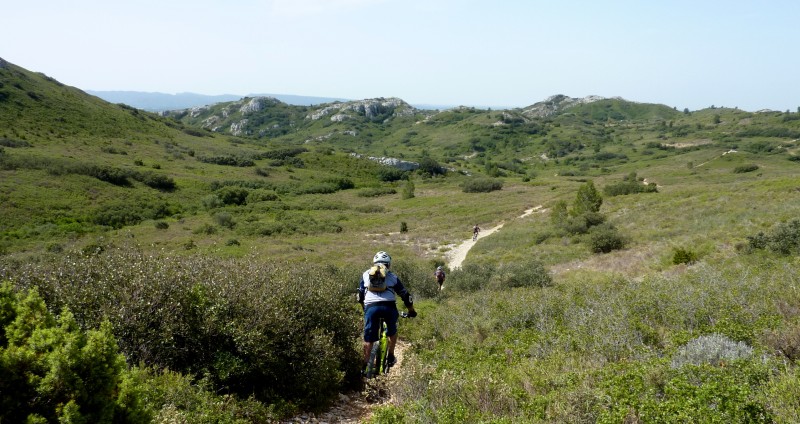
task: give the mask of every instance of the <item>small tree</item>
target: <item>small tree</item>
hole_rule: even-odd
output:
[[[573,203],[572,215],[575,216],[581,215],[588,212],[598,212],[602,204],[602,198],[594,185],[592,181],[588,181],[579,188],[576,197],[574,204]]]
[[[551,222],[556,226],[560,226],[564,225],[569,217],[568,206],[566,201],[560,199],[553,207],[551,213]]]
[[[402,199],[410,199],[415,197],[415,187],[413,182],[411,179],[407,180],[402,191]]]

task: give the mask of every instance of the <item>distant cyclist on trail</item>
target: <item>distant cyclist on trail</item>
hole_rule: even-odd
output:
[[[391,261],[390,255],[381,250],[374,255],[372,267],[363,273],[358,290],[358,300],[364,309],[364,332],[363,339],[364,363],[367,364],[369,360],[369,355],[374,342],[378,341],[380,332],[379,319],[383,318],[387,325],[387,333],[389,337],[388,352],[388,366],[394,365],[396,361],[394,354],[395,346],[397,339],[397,324],[399,313],[396,304],[396,295],[400,296],[408,310],[408,316],[414,318],[417,314],[413,305],[413,297],[406,289],[396,274],[390,271]]]
[[[442,266],[438,266],[435,272],[434,271],[434,276],[438,284],[439,288],[439,290],[442,290],[443,284],[445,280],[446,276],[446,275]]]
[[[478,224],[475,224],[473,228],[473,241],[476,241],[478,237],[478,235],[480,231]]]

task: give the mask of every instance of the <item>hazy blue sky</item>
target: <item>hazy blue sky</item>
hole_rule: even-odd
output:
[[[755,1],[541,0],[134,0],[19,0],[3,2],[0,23],[0,58],[85,90],[126,90],[174,93],[228,94],[273,93],[358,99],[395,96],[415,104],[523,107],[552,95],[621,97],[630,100],[698,110],[712,105],[750,109],[796,110],[800,103],[800,0]]]

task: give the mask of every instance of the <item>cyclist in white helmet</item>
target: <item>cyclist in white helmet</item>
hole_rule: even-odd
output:
[[[379,319],[383,318],[387,324],[387,333],[389,337],[388,354],[388,365],[392,366],[396,361],[394,354],[395,345],[397,340],[397,322],[399,314],[396,304],[396,296],[400,296],[408,310],[408,317],[415,317],[417,314],[413,306],[413,298],[403,285],[398,276],[391,271],[391,258],[388,253],[381,251],[374,255],[372,267],[363,273],[359,286],[358,299],[364,308],[364,334],[363,339],[364,359],[365,365],[368,361],[373,344],[378,340],[380,331],[378,327]]]

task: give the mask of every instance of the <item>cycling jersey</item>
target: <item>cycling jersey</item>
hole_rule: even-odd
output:
[[[387,290],[380,292],[375,292],[367,290],[365,281],[369,281],[369,269],[363,273],[359,286],[359,301],[365,308],[375,304],[396,304],[396,295],[400,296],[407,308],[413,304],[410,294],[403,285],[398,276],[389,270],[386,279]]]

